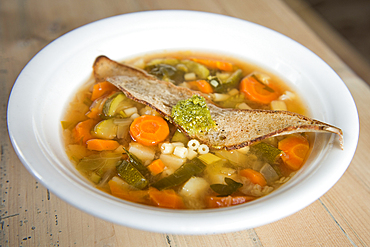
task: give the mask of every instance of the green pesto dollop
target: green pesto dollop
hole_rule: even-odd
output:
[[[181,126],[187,133],[191,135],[201,132],[206,132],[211,129],[216,127],[216,125],[212,118],[208,107],[204,98],[198,95],[193,95],[192,97],[186,100],[182,100],[177,103],[172,109],[171,116],[175,122]]]

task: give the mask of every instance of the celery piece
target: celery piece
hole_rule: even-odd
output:
[[[177,129],[176,130],[171,140],[171,142],[180,142],[184,144],[186,146],[187,142],[188,144],[189,139],[181,130]]]
[[[228,196],[235,192],[241,187],[244,185],[241,183],[239,183],[227,177],[225,177],[225,181],[226,185],[224,184],[214,184],[210,185],[211,189],[214,191],[220,195],[218,196]]]
[[[148,181],[139,171],[132,163],[128,162],[124,159],[117,167],[117,171],[121,178],[129,184],[137,188],[138,189],[143,189],[148,185]]]
[[[211,153],[205,153],[207,154],[203,154],[197,157],[199,158],[199,159],[208,165],[218,161],[222,159],[221,158]]]
[[[254,153],[258,156],[265,159],[268,163],[273,164],[275,163],[277,156],[280,156],[282,152],[281,150],[271,145],[264,142],[260,142],[256,144],[251,146],[250,147],[250,151]]]
[[[158,189],[159,190],[167,189],[172,187],[177,186],[185,182],[191,178],[193,176],[203,171],[206,167],[198,158],[195,158],[190,161],[184,164],[180,167],[172,174],[168,176],[163,178],[152,184],[153,187]]]

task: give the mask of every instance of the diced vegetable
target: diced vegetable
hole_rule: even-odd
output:
[[[139,159],[144,162],[153,160],[155,156],[155,150],[149,147],[143,145],[139,143],[131,142],[129,145],[129,152],[134,155]]]
[[[243,79],[240,84],[240,91],[244,93],[247,98],[253,101],[263,104],[268,104],[272,101],[277,99],[280,96],[279,91],[277,87],[272,82],[267,85],[258,80],[257,78],[252,75],[253,76],[248,76]]]
[[[206,167],[199,159],[195,158],[194,159],[186,163],[179,168],[172,174],[159,180],[153,184],[152,185],[153,187],[158,189],[161,190],[171,188],[175,186],[177,186],[185,182],[193,176],[203,171]]]
[[[91,135],[91,131],[94,125],[95,125],[95,121],[91,119],[89,119],[78,123],[73,130],[73,133],[75,141],[78,142],[82,141],[83,144],[85,144],[87,140],[91,139],[94,137]]]
[[[205,80],[195,80],[197,81],[193,81],[189,82],[190,87],[194,89],[195,90],[199,91],[203,93],[210,94],[208,93],[213,93],[213,89],[210,83]]]
[[[234,70],[234,67],[232,63],[222,61],[207,59],[196,58],[192,58],[191,60],[198,63],[202,64],[212,69],[217,69],[225,71],[229,71],[229,72]]]
[[[171,139],[171,142],[180,142],[184,144],[185,146],[188,143],[189,139],[181,130],[177,129],[176,130],[174,134]]]
[[[160,191],[156,188],[150,187],[149,190],[149,196],[152,201],[156,206],[166,208],[177,209],[181,209],[185,208],[182,198],[177,194],[174,190],[170,189]]]
[[[214,208],[227,207],[244,203],[255,199],[255,197],[249,196],[230,196],[224,197],[211,196],[207,197],[207,207],[210,208]]]
[[[102,82],[101,82],[94,85],[92,93],[91,100],[93,101],[102,96],[105,94],[109,93],[113,91],[117,91],[118,89],[112,84],[106,81]]]
[[[228,196],[237,191],[237,190],[243,186],[243,184],[237,182],[227,177],[225,177],[225,183],[227,184],[214,184],[210,185],[211,189],[217,193],[221,196]]]
[[[139,189],[143,189],[148,186],[148,181],[144,176],[144,175],[140,173],[138,169],[131,163],[124,160],[117,167],[117,171],[121,178],[129,184]]]
[[[221,158],[219,158],[219,157],[215,155],[210,153],[205,153],[207,154],[203,154],[199,156],[198,155],[198,159],[199,159],[204,162],[204,163],[208,165],[221,160]]]
[[[134,202],[141,203],[149,204],[148,200],[146,198],[148,195],[148,191],[142,190],[131,190],[126,187],[128,186],[124,186],[118,182],[117,183],[117,179],[113,179],[108,182],[108,184],[112,195],[120,198]],[[118,177],[113,177],[116,178]]]
[[[164,163],[159,159],[158,159],[154,161],[149,165],[148,166],[149,171],[153,174],[151,175],[156,175],[162,172],[163,172],[163,171],[165,167]]]
[[[167,122],[162,118],[157,116],[147,115],[143,115],[143,116],[136,118],[133,122],[130,127],[130,133],[133,139],[138,142],[144,145],[148,146],[152,146],[157,144],[165,140],[169,134],[169,128]]]
[[[274,100],[270,102],[271,105],[271,109],[274,110],[282,110],[287,111],[287,107],[284,101],[278,100]]]
[[[113,139],[116,137],[117,133],[117,126],[114,122],[114,121],[113,117],[112,119],[103,120],[98,123],[94,128],[94,133],[95,137],[103,139]]]
[[[205,194],[209,187],[209,183],[203,178],[199,177],[191,177],[184,185],[181,189],[179,193],[181,196],[186,197],[190,197],[199,198]]]
[[[117,149],[120,145],[117,141],[112,140],[96,139],[91,139],[86,142],[87,143],[87,147],[89,150],[102,151],[113,150]]]
[[[282,140],[278,143],[278,148],[282,150],[283,152],[282,158],[284,162],[287,166],[293,170],[298,170],[303,164],[304,160],[306,157],[308,153],[309,149],[309,143],[307,139],[301,135],[292,135]]]
[[[108,170],[113,169],[114,169],[120,160],[122,155],[114,153],[109,153],[101,152],[103,153],[91,155],[83,158],[80,161],[76,166],[77,170],[86,174],[90,171],[94,171],[98,173],[98,174],[102,174]]]
[[[259,172],[252,169],[244,169],[240,171],[239,174],[240,175],[249,179],[252,183],[257,184],[258,184],[263,187],[264,186],[267,184],[266,180],[263,175]]]
[[[209,75],[210,72],[209,71],[205,66],[193,61],[189,60],[181,60],[181,64],[182,63],[188,67],[189,71],[194,72],[197,76],[198,78],[202,79],[206,79]]]
[[[271,164],[275,163],[276,158],[281,155],[282,151],[279,149],[271,145],[264,142],[260,142],[251,146],[250,147],[250,151],[263,158]]]
[[[182,166],[186,161],[186,158],[181,158],[176,156],[172,154],[162,154],[161,153],[160,158],[166,166],[175,170]]]
[[[214,91],[217,93],[225,93],[227,92],[238,85],[242,77],[242,71],[241,69],[237,69],[225,82],[221,82],[218,86],[214,88]]]
[[[110,117],[114,116],[121,111],[124,105],[124,101],[127,99],[125,95],[123,93],[119,92],[114,94],[107,99],[103,107],[103,113],[105,117]]]
[[[140,173],[146,177],[148,177],[150,173],[149,174],[149,170],[143,165],[141,160],[133,154],[128,151],[124,148],[125,151],[128,157],[129,164],[130,162]]]
[[[276,171],[270,164],[266,163],[260,170],[260,172],[264,177],[268,183],[271,183],[275,181],[279,178],[279,176]]]

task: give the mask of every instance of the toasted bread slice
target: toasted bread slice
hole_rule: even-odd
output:
[[[343,135],[341,130],[336,127],[307,117],[302,115],[287,111],[255,110],[228,109],[219,107],[207,99],[207,95],[185,88],[176,86],[171,83],[159,80],[142,70],[115,62],[106,57],[102,56],[98,57],[94,65],[94,74],[97,80],[107,80],[124,92],[127,97],[133,100],[144,104],[154,109],[170,122],[175,125],[191,138],[195,138],[207,145],[214,148],[231,150],[241,148],[270,137],[302,132],[331,132],[339,135],[341,148],[343,148]],[[185,132],[183,128],[174,122],[171,116],[172,107],[176,105],[178,101],[188,99],[195,94],[202,96],[206,99],[212,118],[218,127],[206,132],[201,132],[191,135]]]

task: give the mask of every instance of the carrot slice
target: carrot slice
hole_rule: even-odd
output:
[[[130,133],[132,138],[136,141],[144,145],[149,146],[153,146],[166,139],[169,134],[169,128],[167,122],[162,118],[158,116],[146,115],[142,115],[134,120],[130,126]]]
[[[239,172],[240,175],[245,177],[249,179],[250,179],[251,182],[255,184],[258,184],[263,187],[264,186],[267,184],[266,180],[263,175],[259,172],[252,169],[244,169]]]
[[[91,100],[95,101],[94,100],[102,96],[107,93],[111,92],[112,91],[117,91],[118,89],[112,84],[106,81],[102,82],[101,82],[94,85],[93,88],[91,99]]]
[[[301,135],[292,135],[282,140],[278,143],[278,148],[283,151],[282,158],[282,159],[287,166],[293,170],[298,170],[303,164],[304,160],[308,153],[309,149],[309,143],[307,139]]]
[[[255,199],[255,197],[249,196],[232,196],[222,197],[214,196],[210,196],[206,198],[207,209],[208,208],[214,208],[227,207],[244,203]]]
[[[112,140],[96,139],[91,139],[86,142],[88,150],[102,151],[109,150],[113,150],[117,149],[120,145],[117,141]]]
[[[193,88],[203,93],[209,94],[207,93],[213,93],[213,89],[209,82],[208,82],[204,80],[195,80],[197,81],[193,81],[189,82],[191,88]]]
[[[78,142],[82,141],[83,144],[85,144],[87,140],[91,139],[94,137],[91,135],[91,131],[95,124],[95,121],[92,119],[88,119],[84,121],[78,123],[73,130],[73,135],[76,142]]]
[[[143,203],[148,204],[148,200],[147,199],[148,195],[148,191],[147,190],[143,190],[131,191],[124,188],[116,182],[111,180],[108,183],[110,190],[112,195],[120,198],[126,200],[139,203]]]
[[[163,162],[159,159],[158,159],[154,161],[149,165],[147,167],[152,174],[155,175],[159,174],[159,173],[163,172],[165,166]]]
[[[199,63],[206,66],[207,67],[213,69],[217,69],[230,72],[234,70],[234,67],[232,63],[222,61],[207,59],[195,58],[191,58],[192,61]]]
[[[268,84],[270,85],[265,85],[261,82],[257,81],[253,76],[250,76],[243,78],[240,84],[240,91],[244,93],[247,98],[253,101],[263,104],[267,104],[276,99],[279,97],[279,92],[277,86],[272,83]]]
[[[153,204],[159,207],[175,209],[184,209],[185,207],[181,196],[180,196],[172,189],[164,190],[160,191],[154,188],[155,187],[150,187],[148,191],[150,199],[152,200]]]

